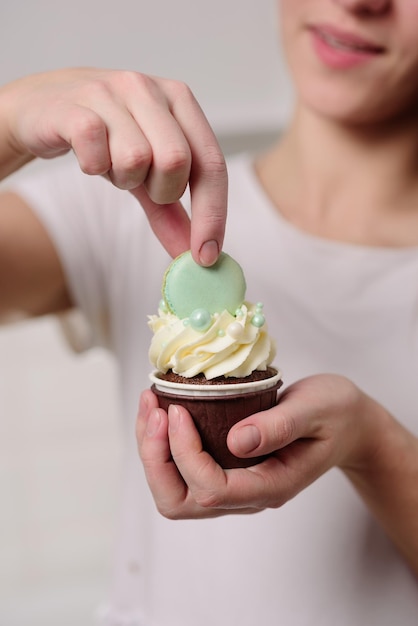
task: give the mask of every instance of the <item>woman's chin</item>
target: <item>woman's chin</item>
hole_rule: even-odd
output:
[[[381,81],[368,81],[361,84],[357,82],[316,80],[312,77],[305,77],[297,82],[296,88],[301,106],[330,121],[348,125],[379,125],[403,120],[403,122],[417,118],[418,104],[418,93],[405,93],[403,97],[398,93],[391,97]],[[381,96],[386,93],[386,98]]]
[[[388,121],[396,116],[395,112],[382,106],[382,100],[378,97],[378,92],[373,93],[361,94],[359,90],[355,91],[351,89],[327,89],[320,86],[314,88],[299,90],[301,106],[310,110],[320,117],[339,123],[346,125],[350,125],[379,124],[383,122]]]

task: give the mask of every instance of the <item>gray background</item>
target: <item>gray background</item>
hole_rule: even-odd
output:
[[[289,103],[289,92],[277,39],[276,0],[146,0],[115,0],[73,0],[67,3],[56,0],[2,0],[0,12],[1,55],[0,84],[25,74],[65,66],[88,65],[104,67],[132,69],[185,81],[190,85],[215,129],[221,133],[242,132],[251,129],[266,130],[281,124],[287,114]]]

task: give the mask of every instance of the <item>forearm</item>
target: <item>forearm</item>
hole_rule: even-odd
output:
[[[408,431],[377,403],[373,403],[374,421],[378,424],[377,443],[371,450],[369,458],[355,466],[342,468],[362,498],[418,577],[418,438]]]

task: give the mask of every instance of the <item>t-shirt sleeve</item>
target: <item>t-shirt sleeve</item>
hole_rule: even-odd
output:
[[[88,322],[92,336],[92,344],[112,348],[109,294],[109,285],[112,269],[111,259],[115,257],[115,250],[123,244],[120,240],[120,222],[127,218],[127,212],[133,211],[134,198],[127,192],[119,190],[104,178],[87,176],[81,172],[74,157],[69,156],[18,177],[6,186],[20,195],[36,214],[48,232],[58,252],[68,283],[69,290],[76,307],[80,309]],[[135,214],[142,213],[136,203]]]

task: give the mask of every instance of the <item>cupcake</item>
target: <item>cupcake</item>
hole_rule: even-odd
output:
[[[277,402],[277,391],[282,383],[280,370],[272,365],[275,354],[275,345],[268,332],[262,303],[252,304],[245,300],[246,282],[241,266],[223,251],[214,266],[206,268],[196,264],[189,250],[172,261],[163,278],[162,295],[157,315],[149,316],[149,325],[153,333],[149,353],[150,362],[155,369],[150,376],[153,392],[157,395],[160,407],[167,410],[170,404],[182,405],[191,413],[205,449],[224,468],[247,467],[261,461],[263,457],[240,459],[231,453],[226,444],[227,432],[236,422],[254,413],[273,407]]]

